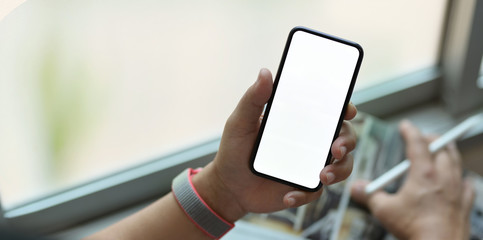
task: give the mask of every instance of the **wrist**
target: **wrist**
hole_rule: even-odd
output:
[[[462,234],[453,233],[455,234],[441,233],[436,232],[439,231],[436,229],[431,230],[433,231],[428,231],[419,233],[412,236],[407,239],[412,240],[430,240],[449,239],[464,239]]]
[[[238,203],[236,198],[219,177],[214,168],[213,163],[209,163],[202,171],[197,174],[193,176],[192,181],[194,186],[203,200],[219,215],[226,220],[232,223],[243,217],[247,213]]]
[[[455,239],[464,239],[465,233],[464,229],[457,224],[440,224],[433,222],[434,223],[427,226],[422,226],[418,229],[413,232],[408,239],[413,240],[423,240]]]

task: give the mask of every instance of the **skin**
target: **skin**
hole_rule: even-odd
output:
[[[469,181],[463,180],[462,173],[461,158],[455,144],[451,144],[434,154],[429,153],[428,146],[433,138],[425,137],[409,121],[403,121],[400,125],[400,130],[407,144],[406,152],[411,164],[407,179],[399,191],[393,195],[380,191],[368,196],[364,192],[367,181],[357,181],[352,187],[352,195],[353,199],[367,206],[375,217],[392,233],[400,239],[468,239],[470,223],[469,216],[475,196],[474,189]]]
[[[317,199],[322,193],[322,189],[316,192],[306,192],[254,175],[249,168],[250,154],[260,127],[260,117],[272,91],[273,82],[271,73],[266,69],[261,69],[256,82],[248,89],[227,121],[224,130],[219,150],[214,160],[210,163],[199,173],[193,176],[193,185],[204,200],[215,212],[229,222],[234,222],[249,212],[263,213],[276,211],[291,207],[296,207]],[[210,239],[189,220],[177,203],[171,192],[141,211],[85,239]],[[322,170],[320,174],[320,179],[324,185],[328,185],[338,182],[347,178],[352,171],[353,159],[349,153],[355,148],[356,136],[351,124],[345,120],[339,135],[332,145],[331,152],[333,156],[333,163]],[[357,110],[353,104],[349,104],[344,119],[349,120],[355,117]]]

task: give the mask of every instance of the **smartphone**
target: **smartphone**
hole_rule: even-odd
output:
[[[258,135],[251,156],[251,170],[257,175],[264,177],[308,191],[317,191],[322,185],[319,176],[321,170],[331,162],[331,146],[340,131],[345,111],[352,93],[363,56],[363,49],[359,44],[333,36],[303,27],[296,27],[290,31],[275,80],[271,97],[266,106],[264,115]]]

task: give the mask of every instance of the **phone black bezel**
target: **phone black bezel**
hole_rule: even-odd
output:
[[[349,100],[350,100],[357,77],[362,62],[363,54],[363,48],[357,43],[324,33],[308,28],[300,26],[291,29],[288,37],[274,82],[270,99],[267,103],[261,124],[250,158],[250,169],[255,175],[273,180],[305,191],[316,192],[322,187],[321,181],[316,188],[310,188],[291,182],[262,173],[255,170],[254,165],[255,158],[258,151],[259,146],[263,133],[267,119],[268,119],[271,107],[276,91],[280,77],[291,43],[293,35],[298,31],[302,31],[347,45],[354,47],[359,51],[359,55],[345,100],[333,138],[332,143],[335,141],[340,131]],[[324,167],[329,164],[332,157],[330,148]]]

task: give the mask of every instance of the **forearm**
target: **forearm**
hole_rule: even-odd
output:
[[[100,232],[86,239],[188,239],[209,239],[211,238],[207,235],[192,222],[178,203],[173,193],[173,191],[139,212]],[[227,221],[233,223],[247,213],[241,209],[218,177],[213,162],[206,166],[204,170],[196,174],[192,178],[192,183],[198,194],[209,207],[219,216]]]
[[[105,239],[211,239],[194,225],[185,214],[176,201],[173,194],[169,193],[162,198],[135,214],[93,235],[86,238],[86,240]]]

